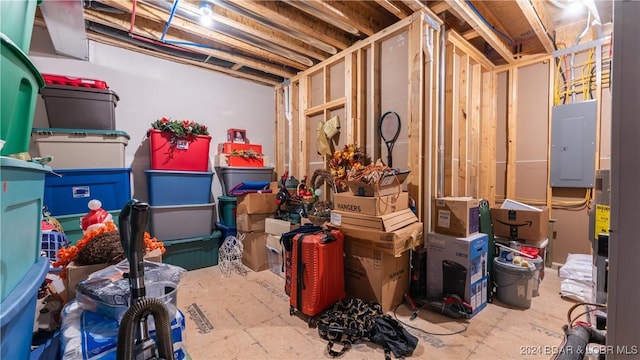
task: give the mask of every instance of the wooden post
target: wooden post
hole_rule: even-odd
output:
[[[509,69],[508,76],[508,101],[507,124],[507,159],[505,192],[507,198],[515,198],[516,170],[516,141],[517,111],[517,86],[518,68],[514,67]]]

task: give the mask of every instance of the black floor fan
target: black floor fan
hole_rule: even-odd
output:
[[[125,254],[129,262],[129,278],[131,298],[130,306],[124,315],[119,326],[117,352],[117,360],[136,360],[159,359],[174,360],[171,333],[171,320],[166,305],[161,300],[153,298],[146,298],[146,291],[144,281],[144,263],[143,259],[144,241],[144,233],[148,225],[150,205],[132,198],[122,209],[119,219],[119,227],[121,243]],[[153,316],[157,337],[157,342],[152,339],[149,333],[147,321],[149,315]]]

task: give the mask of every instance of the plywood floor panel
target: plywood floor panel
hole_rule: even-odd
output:
[[[186,335],[187,350],[192,360],[223,359],[330,359],[326,353],[326,342],[319,337],[316,329],[309,328],[305,319],[289,315],[289,299],[283,290],[284,280],[267,270],[258,273],[248,270],[246,277],[235,273],[225,278],[217,266],[187,272],[181,280],[178,296],[178,305],[185,315],[187,324]],[[493,359],[548,359],[552,353],[529,354],[526,347],[549,352],[558,347],[562,339],[562,326],[566,321],[566,312],[573,303],[559,297],[560,280],[554,270],[546,269],[545,278],[541,285],[539,297],[533,298],[531,308],[527,310],[510,308],[496,301],[488,306],[467,323],[453,320],[422,308],[414,322],[409,320],[410,311],[402,305],[397,310],[397,316],[407,324],[427,332],[409,329],[420,341],[411,359],[459,359],[470,360]],[[358,343],[340,359],[384,359],[382,349],[370,343]],[[467,330],[460,334],[447,336],[433,334],[447,334],[461,330],[466,324]]]

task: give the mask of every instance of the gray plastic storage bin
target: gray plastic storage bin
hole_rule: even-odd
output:
[[[151,210],[149,228],[149,232],[152,237],[156,237],[159,241],[172,240],[207,236],[211,234],[214,227],[213,216],[215,203],[208,204],[183,205],[167,206],[150,206]]]
[[[217,173],[222,186],[223,194],[226,195],[230,195],[229,191],[239,184],[245,182],[272,182],[274,167],[216,167],[215,172]]]
[[[55,128],[93,129],[104,130],[115,130],[115,108],[119,98],[113,90],[103,89],[78,87],[61,85],[47,85],[39,91],[44,99],[50,127]]]

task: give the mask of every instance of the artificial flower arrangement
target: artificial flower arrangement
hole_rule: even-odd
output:
[[[367,165],[369,161],[363,149],[356,144],[349,144],[344,146],[342,150],[335,151],[329,160],[328,163],[330,169],[331,177],[332,175],[338,192],[343,192],[348,190],[348,186],[344,182],[347,178],[349,171]]]
[[[207,126],[188,120],[173,120],[169,118],[163,117],[151,123],[151,129],[170,133],[172,138],[188,137],[202,135],[209,135]]]
[[[235,156],[242,157],[248,159],[259,159],[263,157],[264,156],[263,154],[251,149],[246,150],[242,150],[234,149],[231,154],[227,154],[227,156]]]

